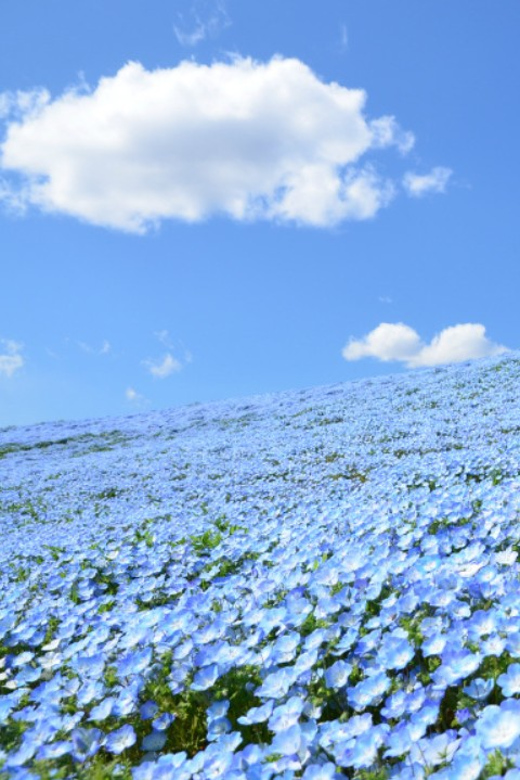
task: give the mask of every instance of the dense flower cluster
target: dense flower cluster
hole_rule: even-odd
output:
[[[520,359],[514,352],[498,359],[317,389],[186,408],[108,421],[51,424],[0,430],[0,778],[126,778],[134,780],[241,780],[362,778],[408,780],[472,780],[493,776],[520,777]]]

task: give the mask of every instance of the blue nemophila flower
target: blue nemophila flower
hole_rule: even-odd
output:
[[[117,755],[121,754],[125,750],[135,744],[136,740],[136,735],[132,725],[126,725],[112,732],[106,736],[105,745],[106,750]]]
[[[302,745],[302,734],[300,724],[294,724],[288,728],[277,732],[273,740],[271,747],[272,753],[284,756],[292,756],[298,753]]]
[[[155,730],[162,731],[166,730],[171,724],[175,718],[175,715],[166,712],[163,713],[152,721],[152,726]]]
[[[102,721],[107,719],[112,713],[114,709],[116,701],[115,697],[108,697],[101,702],[101,703],[94,707],[92,709],[89,716],[89,720],[94,721]]]
[[[12,661],[12,666],[17,667],[22,666],[29,663],[35,657],[33,652],[25,651],[16,656]]]
[[[520,693],[520,664],[514,663],[509,666],[506,673],[503,674],[498,677],[497,682],[502,689],[503,694],[508,697],[513,696]]]
[[[139,674],[147,670],[150,665],[152,658],[152,652],[151,648],[146,648],[141,651],[137,651],[126,654],[117,664],[117,670],[118,676],[126,678]]]
[[[24,739],[20,747],[14,752],[13,752],[8,755],[4,765],[8,769],[13,769],[22,766],[32,759],[36,752],[38,745],[32,740]]]
[[[135,712],[138,706],[138,694],[142,687],[142,680],[134,680],[138,685],[134,688],[130,685],[120,690],[120,691],[115,700],[113,708],[113,714],[119,717],[125,717]]]
[[[293,681],[293,674],[288,668],[284,668],[276,672],[269,674],[264,680],[262,684],[256,691],[256,695],[262,698],[266,698],[279,699],[284,697],[287,693]]]
[[[225,717],[220,717],[212,720],[208,723],[207,734],[207,739],[211,742],[219,739],[221,736],[230,732],[232,728],[231,722]]]
[[[483,656],[495,656],[499,657],[504,652],[506,645],[506,641],[502,636],[494,635],[481,642],[480,649]]]
[[[77,760],[82,762],[96,754],[101,747],[105,742],[105,736],[103,732],[96,728],[86,729],[88,728],[77,728],[71,732],[71,736],[73,747],[73,757]]]
[[[472,638],[479,638],[493,633],[497,628],[497,615],[495,611],[491,610],[476,610],[471,616],[467,622],[468,629]]]
[[[407,693],[403,690],[398,690],[386,699],[384,705],[381,709],[381,713],[385,719],[396,719],[401,717],[406,710],[407,698]]]
[[[355,628],[348,628],[346,632],[335,646],[333,652],[334,655],[341,655],[346,652],[348,652],[355,643],[359,634]]]
[[[290,632],[278,638],[271,649],[269,660],[275,665],[291,662],[294,657],[298,646],[301,640],[300,635],[296,632]]]
[[[334,764],[328,762],[324,764],[313,764],[307,767],[302,776],[302,780],[333,780],[336,776],[336,768]]]
[[[464,693],[465,693],[476,701],[484,701],[491,693],[494,687],[494,683],[493,679],[474,678],[469,685],[464,688]],[[505,678],[505,675],[500,676]]]
[[[476,723],[476,732],[479,737],[484,748],[490,750],[504,750],[510,748],[520,735],[520,700],[507,699],[500,706],[492,705],[485,707]]]
[[[303,674],[304,674],[314,667],[318,658],[318,653],[317,648],[313,650],[309,650],[300,654],[293,666],[295,676],[298,677]]]
[[[379,659],[381,664],[388,670],[401,670],[414,658],[415,650],[406,638],[395,636],[385,641],[381,649]]]
[[[287,729],[298,722],[304,707],[304,701],[299,697],[293,696],[284,704],[275,708],[268,722],[269,729],[276,733]]]
[[[212,721],[225,716],[229,710],[230,704],[229,700],[224,699],[215,702],[209,706],[206,713],[208,722]]]
[[[440,708],[440,703],[436,701],[427,700],[423,706],[418,711],[413,713],[410,722],[410,726],[418,729],[423,733],[437,721]]]
[[[304,641],[303,646],[304,650],[312,650],[317,649],[325,642],[327,635],[326,629],[316,629],[307,636]]]
[[[43,761],[59,758],[62,756],[72,752],[73,748],[73,743],[63,740],[59,740],[47,745],[43,745],[38,751],[36,755],[36,760]]]
[[[418,728],[412,723],[402,722],[390,732],[386,742],[386,749],[384,753],[384,757],[396,757],[408,754],[415,742],[425,734],[426,727],[419,726]]]
[[[218,678],[219,674],[219,668],[217,664],[212,664],[198,670],[195,675],[191,687],[193,690],[202,691],[212,687]]]
[[[190,780],[192,773],[186,766],[187,762],[187,755],[183,752],[172,754],[167,754],[160,756],[156,762],[152,761],[145,761],[138,766],[133,768],[132,773],[133,780],[167,780],[174,777],[178,780]]]
[[[433,672],[432,679],[436,686],[443,687],[453,686],[465,678],[472,674],[479,668],[482,658],[480,654],[464,650],[447,653],[443,656],[443,662],[441,666]]]
[[[368,768],[372,766],[377,757],[379,748],[384,744],[389,728],[385,723],[371,728],[356,738],[352,747],[348,747],[337,760],[341,766],[350,767],[357,769]]]
[[[91,655],[81,654],[71,661],[71,665],[83,679],[85,677],[96,679],[100,677],[104,671],[106,660],[104,655],[102,652],[98,652]]]
[[[149,752],[155,752],[161,750],[164,746],[166,744],[167,738],[166,734],[162,731],[151,730],[153,731],[144,737],[141,744],[143,750]]]
[[[413,745],[410,754],[411,761],[429,768],[434,767],[442,763],[449,763],[461,743],[461,739],[457,737],[457,732],[450,730],[446,732],[430,738],[423,738]]]
[[[268,720],[273,710],[274,704],[273,700],[269,700],[263,705],[249,709],[245,715],[238,718],[238,722],[242,725],[250,725]]]
[[[473,736],[465,740],[456,752],[449,766],[445,769],[438,770],[435,774],[430,776],[435,778],[435,780],[478,780],[487,761],[486,753],[482,750],[479,739]]]
[[[327,687],[338,690],[348,684],[348,679],[352,671],[352,665],[346,662],[339,660],[325,670],[324,676]]]
[[[158,705],[153,701],[146,701],[140,708],[139,712],[142,719],[146,720],[154,718],[157,713],[159,709]]]
[[[507,637],[505,646],[507,650],[513,658],[520,658],[520,631],[515,632]]]
[[[378,701],[390,687],[391,681],[384,672],[377,672],[371,676],[366,678],[353,687],[347,688],[347,695],[349,703],[354,709],[358,711],[362,710]]]

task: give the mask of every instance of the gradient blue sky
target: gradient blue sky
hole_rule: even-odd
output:
[[[3,0],[0,10],[0,426],[56,419],[96,417],[336,382],[491,354],[519,347],[518,190],[520,120],[518,38],[520,7],[518,0],[334,0],[190,1],[86,0]],[[247,119],[236,120],[234,113],[247,104]],[[348,90],[364,90],[364,107]],[[355,154],[344,149],[343,140],[358,144]]]

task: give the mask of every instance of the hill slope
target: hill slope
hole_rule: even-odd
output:
[[[0,777],[83,777],[287,779],[374,778],[475,778],[501,774],[520,763],[520,522],[520,357],[513,353],[498,359],[330,387],[185,408],[115,420],[52,424],[0,430]]]

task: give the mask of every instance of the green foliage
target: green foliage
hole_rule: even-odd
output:
[[[489,756],[486,765],[479,776],[479,780],[486,780],[494,776],[502,776],[506,773],[508,769],[511,769],[515,767],[514,761],[503,756],[501,752],[498,750]]]

